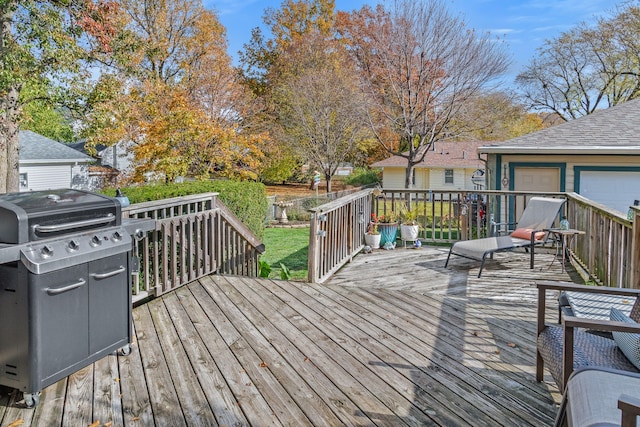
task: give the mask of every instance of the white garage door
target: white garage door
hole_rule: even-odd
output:
[[[582,196],[615,209],[625,214],[634,201],[640,199],[640,172],[623,172],[601,171],[583,171],[580,175],[580,185],[579,192]]]

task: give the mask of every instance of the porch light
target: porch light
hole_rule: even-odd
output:
[[[509,183],[509,178],[507,172],[507,166],[505,163],[503,166],[503,171],[502,186],[504,187],[508,187]]]

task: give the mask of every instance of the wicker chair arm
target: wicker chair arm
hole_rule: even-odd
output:
[[[622,412],[621,423],[621,427],[634,427],[637,425],[636,422],[637,417],[640,416],[640,399],[629,395],[623,394],[618,401],[618,407]]]

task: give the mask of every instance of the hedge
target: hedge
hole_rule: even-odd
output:
[[[261,241],[264,236],[265,219],[268,206],[264,184],[246,181],[216,180],[214,181],[197,181],[181,183],[128,187],[121,188],[122,193],[127,196],[132,204],[169,198],[211,192],[219,193],[218,197]],[[116,188],[105,188],[102,193],[109,196],[115,196]]]

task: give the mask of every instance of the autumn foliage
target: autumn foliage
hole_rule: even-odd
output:
[[[252,113],[251,100],[239,83],[226,51],[225,30],[213,12],[204,9],[199,1],[171,1],[160,3],[150,9],[140,2],[123,0],[121,4],[128,17],[124,32],[128,34],[128,55],[122,55],[116,66],[122,74],[103,75],[101,82],[112,96],[101,100],[94,106],[89,134],[93,145],[100,143],[110,145],[122,140],[134,141],[135,169],[129,180],[141,182],[150,178],[171,183],[178,177],[205,179],[213,177],[230,177],[257,180],[263,157],[263,148],[268,140],[268,133],[247,128],[243,125]]]
[[[283,0],[279,8],[268,8],[263,15],[268,34],[258,27],[240,55],[240,67],[235,67],[227,52],[226,31],[215,12],[204,7],[202,0],[8,0],[0,2],[0,108],[0,191],[18,189],[18,158],[17,135],[21,125],[50,130],[51,135],[64,135],[56,125],[38,123],[63,118],[74,125],[92,155],[98,147],[128,142],[135,157],[133,172],[122,181],[141,182],[151,178],[168,183],[182,177],[206,180],[217,177],[282,181],[294,175],[303,163],[322,172],[328,185],[338,165],[347,161],[359,167],[394,153],[407,159],[407,186],[414,166],[423,160],[434,141],[469,137],[505,138],[540,127],[539,116],[528,116],[505,100],[492,97],[487,85],[508,66],[499,40],[475,32],[447,10],[445,0],[399,0],[348,12],[336,12],[335,0]],[[496,131],[495,123],[512,122]],[[55,114],[37,114],[48,109]]]

